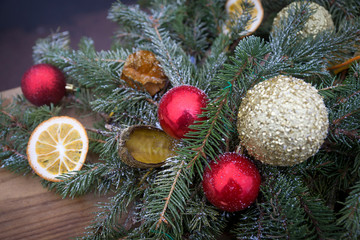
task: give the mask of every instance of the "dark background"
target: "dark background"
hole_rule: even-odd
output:
[[[110,7],[115,0],[0,0],[0,91],[2,91],[20,86],[21,78],[24,72],[33,65],[32,56],[32,48],[38,38],[42,38],[57,30],[70,32],[71,45],[74,49],[83,35],[94,39],[96,50],[109,49],[111,44],[111,39],[118,26],[114,23],[107,19],[107,14]],[[122,2],[128,4],[137,2],[133,0],[123,0]]]

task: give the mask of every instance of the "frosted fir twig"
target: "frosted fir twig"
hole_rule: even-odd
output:
[[[175,65],[174,60],[171,56],[169,52],[165,46],[164,41],[158,29],[158,25],[154,23],[153,28],[159,41],[161,48],[165,51],[167,59],[167,61],[171,66],[172,70],[175,70],[177,76],[180,81],[178,84],[179,85],[183,85],[184,83],[184,81],[180,73]]]
[[[28,129],[27,126],[18,121],[17,117],[3,110],[0,110],[1,114],[2,113],[8,117],[9,117],[12,122],[14,122],[16,127],[19,127],[24,129]]]
[[[202,145],[197,148],[192,150],[198,151],[194,157],[190,162],[188,165],[188,168],[192,167],[196,161],[200,156],[201,155],[205,157],[206,159],[206,155],[204,150],[210,136],[213,131],[213,129],[221,114],[220,113],[228,101],[228,99],[230,95],[232,86],[233,86],[238,78],[244,70],[247,64],[247,62],[245,62],[241,68],[239,70],[233,77],[231,82],[229,82],[229,88],[225,88],[228,90],[225,94],[222,99],[220,97],[216,99],[215,98],[215,103],[220,100],[220,102],[217,111],[212,120],[211,125],[202,143]]]
[[[156,227],[157,230],[162,222],[168,223],[165,217],[165,214],[169,204],[170,200],[175,188],[175,186],[182,170],[185,163],[186,162],[182,161],[179,167],[179,169],[176,174],[175,178],[171,187],[168,197],[167,196],[166,201],[163,210],[160,215],[160,219],[159,219],[157,224]]]
[[[12,148],[10,148],[10,147],[6,145],[7,146],[2,146],[2,149],[4,152],[9,151],[18,156],[22,158],[27,159],[27,156],[24,155],[20,153],[16,150]]]

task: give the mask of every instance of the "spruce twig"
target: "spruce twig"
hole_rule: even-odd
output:
[[[167,224],[168,224],[168,222],[165,217],[165,213],[167,210],[169,203],[170,200],[173,194],[175,187],[177,183],[177,181],[180,175],[182,170],[185,163],[186,162],[182,161],[179,167],[179,169],[176,174],[170,190],[169,193],[169,195],[164,199],[166,200],[164,206],[164,207],[161,213],[160,214],[160,218],[158,221],[157,226],[156,224],[156,229],[158,229],[161,223],[164,222]]]
[[[321,33],[314,37],[303,38],[297,34],[310,14],[304,14],[306,4],[289,12],[289,18],[283,20],[282,26],[274,28],[268,39],[253,36],[243,37],[239,35],[249,23],[252,6],[246,4],[242,15],[234,22],[231,37],[222,33],[222,26],[227,20],[224,8],[225,0],[174,1],[154,0],[150,10],[146,13],[138,7],[129,7],[118,1],[111,6],[108,18],[122,25],[123,30],[117,35],[119,41],[108,51],[96,52],[92,39],[82,38],[78,50],[69,49],[69,33],[54,33],[47,38],[39,40],[34,48],[34,59],[36,63],[45,62],[56,65],[64,71],[69,81],[80,87],[82,92],[76,96],[70,96],[62,103],[66,106],[71,100],[76,108],[84,107],[103,117],[112,127],[103,126],[105,122],[99,122],[97,127],[87,128],[91,142],[89,149],[100,156],[96,163],[87,163],[82,170],[72,174],[62,176],[63,183],[43,184],[64,197],[73,197],[92,192],[103,194],[113,193],[108,202],[101,204],[98,214],[84,239],[144,239],[148,238],[169,239],[215,239],[226,229],[241,239],[338,239],[340,232],[347,239],[359,237],[358,191],[359,187],[359,107],[360,101],[359,64],[352,60],[350,70],[336,76],[330,71],[329,62],[339,59],[344,63],[357,48],[359,37],[359,3],[354,0],[316,0],[328,8],[336,21],[337,31]],[[208,203],[201,189],[201,178],[205,166],[223,152],[239,149],[239,141],[236,131],[236,113],[246,92],[258,83],[279,74],[291,75],[302,78],[316,87],[323,96],[329,112],[330,128],[329,135],[319,152],[306,162],[289,168],[270,166],[255,161],[261,172],[263,181],[260,194],[255,204],[240,214],[233,214],[231,220],[234,224],[226,225],[228,216]],[[122,69],[129,52],[144,48],[154,52],[170,82],[169,88],[184,84],[194,85],[207,92],[210,100],[201,117],[207,118],[191,126],[192,130],[180,144],[176,157],[169,159],[163,167],[149,170],[133,169],[122,163],[118,155],[119,134],[125,126],[137,124],[158,125],[156,114],[159,100],[167,89],[153,97],[148,94],[129,87],[121,78]],[[60,112],[53,107],[27,108],[25,114],[17,114],[22,108],[15,104],[9,108],[0,108],[0,151],[1,166],[20,172],[30,171],[24,152],[30,131],[41,121]],[[287,0],[268,3],[262,1],[268,13],[270,8],[278,10],[287,4]],[[125,214],[128,209],[131,213],[129,224],[122,228],[117,217]],[[347,194],[342,205],[335,204],[343,194]],[[130,39],[126,47],[120,41]],[[243,147],[239,153],[248,155]]]
[[[1,146],[3,152],[7,152],[9,151],[18,156],[21,158],[26,159],[27,161],[27,156],[24,156],[26,155],[20,153],[16,150],[8,146]]]

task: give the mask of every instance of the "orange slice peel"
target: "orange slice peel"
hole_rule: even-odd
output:
[[[332,70],[335,74],[337,74],[349,68],[355,61],[359,61],[360,59],[360,55],[358,56],[356,56],[340,64],[329,67],[328,66],[328,70]]]

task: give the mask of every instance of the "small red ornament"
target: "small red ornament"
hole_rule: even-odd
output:
[[[233,212],[245,209],[255,201],[258,195],[261,181],[261,177],[257,168],[248,158],[236,153],[226,153],[219,156],[216,164],[215,160],[210,163],[210,167],[206,168],[203,175],[203,189],[206,197],[213,205],[222,210],[229,212]]]
[[[34,65],[25,72],[22,78],[21,84],[21,88],[24,95],[27,100],[33,104],[37,106],[45,105],[56,104],[62,99],[66,92],[65,85],[66,87],[66,82],[64,74],[60,70],[54,66],[49,64],[38,64]]]
[[[175,138],[183,138],[185,134],[190,131],[189,126],[193,124],[196,121],[200,120],[204,120],[204,118],[200,118],[197,116],[203,112],[202,108],[206,107],[208,100],[207,95],[201,90],[193,86],[184,85],[182,86],[174,87],[165,94],[162,98],[159,105],[158,112],[158,118],[161,126],[166,133],[171,136]]]

